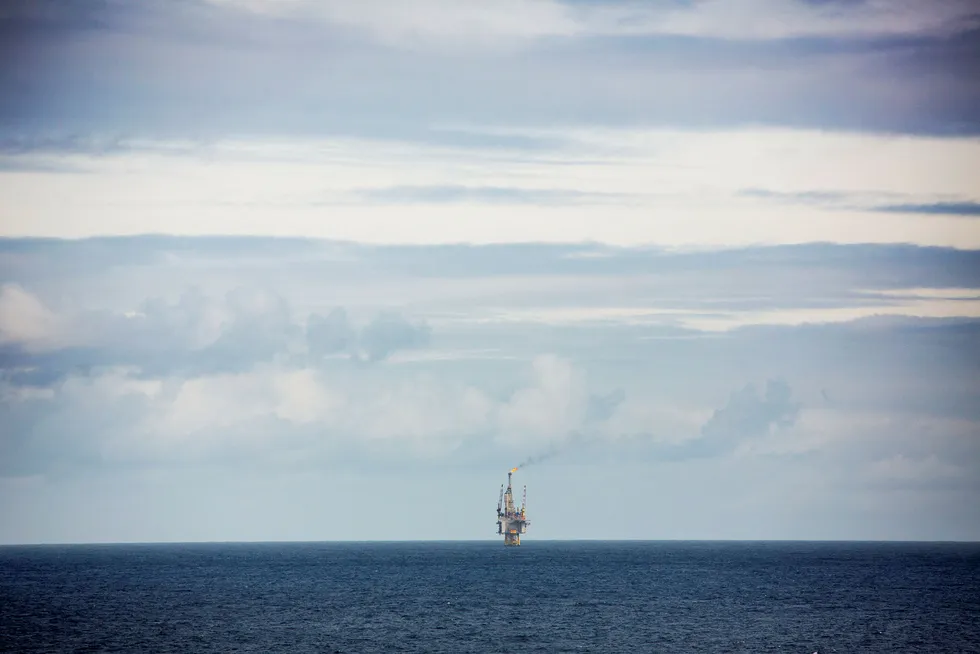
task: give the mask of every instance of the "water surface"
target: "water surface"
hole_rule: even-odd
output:
[[[304,652],[806,652],[980,652],[980,544],[622,542],[528,542],[515,549],[497,543],[340,543],[28,546],[0,547],[0,648],[5,651]]]

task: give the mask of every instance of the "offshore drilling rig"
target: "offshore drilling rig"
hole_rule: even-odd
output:
[[[497,520],[498,534],[504,534],[504,545],[509,546],[520,546],[520,534],[525,533],[529,523],[526,519],[526,486],[524,486],[520,510],[516,509],[513,497],[511,480],[512,475],[519,469],[515,467],[508,472],[508,478],[506,490],[501,486],[497,509]]]

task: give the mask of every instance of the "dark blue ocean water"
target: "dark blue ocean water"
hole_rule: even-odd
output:
[[[980,652],[980,546],[959,544],[527,542],[521,548],[505,548],[499,543],[283,544],[210,544],[0,547],[0,646],[4,651],[303,652],[850,652]]]

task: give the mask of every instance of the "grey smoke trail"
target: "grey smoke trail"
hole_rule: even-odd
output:
[[[557,443],[552,444],[550,448],[542,452],[527,458],[515,467],[519,469],[523,469],[531,465],[542,463],[560,454],[571,447],[584,441],[585,439],[584,435],[579,432],[572,432],[569,438]]]
[[[625,392],[621,389],[617,389],[606,395],[590,395],[585,421],[587,425],[595,425],[603,423],[610,418],[617,408],[626,398]],[[591,438],[579,431],[572,431],[567,438],[558,443],[554,443],[545,451],[529,457],[517,466],[518,469],[544,462],[562,453],[570,448],[585,444]],[[592,439],[597,436],[593,432]]]

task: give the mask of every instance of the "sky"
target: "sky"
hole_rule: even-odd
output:
[[[273,540],[479,540],[496,538],[495,503],[508,468],[527,461],[514,480],[528,490],[529,539],[980,540],[980,159],[980,11],[972,0],[405,0],[174,0],[15,0],[0,7],[0,543]]]

